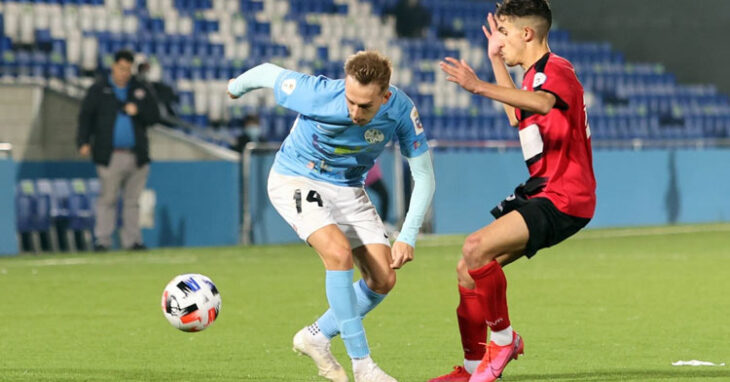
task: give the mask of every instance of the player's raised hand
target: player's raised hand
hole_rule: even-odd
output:
[[[447,80],[458,84],[466,90],[472,93],[476,92],[478,85],[480,81],[474,70],[463,60],[458,60],[451,57],[447,57],[440,64],[441,69],[448,75]]]
[[[396,241],[393,245],[391,251],[392,262],[390,266],[394,269],[400,269],[404,264],[413,260],[414,256],[414,248],[404,242]]]
[[[488,41],[488,47],[487,51],[489,59],[496,59],[501,58],[501,49],[504,45],[503,34],[498,31],[498,27],[495,19],[492,13],[488,13],[487,19],[487,23],[489,27],[483,25],[482,28],[485,35]]]

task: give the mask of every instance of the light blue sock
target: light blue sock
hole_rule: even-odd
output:
[[[365,335],[361,317],[357,314],[357,300],[352,283],[354,269],[344,271],[326,271],[326,289],[327,299],[337,321],[341,334],[344,343],[349,356],[354,359],[363,358],[369,355],[369,349]]]
[[[364,280],[361,279],[353,284],[353,286],[357,301],[357,312],[361,319],[381,302],[388,294],[380,294],[373,291],[369,288]],[[316,323],[320,330],[327,338],[331,339],[340,333],[334,313],[332,309],[328,309],[317,321]]]

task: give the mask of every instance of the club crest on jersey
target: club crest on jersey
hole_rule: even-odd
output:
[[[364,139],[370,144],[376,144],[381,142],[384,141],[385,137],[383,133],[379,130],[373,128],[366,130],[364,133]]]
[[[414,127],[415,134],[418,135],[422,133],[423,133],[423,126],[420,120],[419,114],[416,107],[414,105],[413,107],[410,116],[411,119]]]
[[[137,88],[134,93],[134,97],[139,100],[143,99],[144,98],[146,94],[144,89],[138,88]]]
[[[281,90],[288,95],[291,95],[294,90],[295,90],[296,86],[296,80],[294,79],[287,79],[282,82],[281,86]]]
[[[547,78],[545,74],[543,72],[539,72],[537,73],[536,73],[533,79],[533,83],[532,85],[533,89],[540,86],[545,83]]]

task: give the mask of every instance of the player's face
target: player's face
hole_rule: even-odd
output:
[[[112,78],[115,83],[120,86],[125,86],[129,81],[131,77],[131,73],[132,63],[123,59],[121,59],[116,62],[112,64],[111,69]]]
[[[524,29],[519,27],[515,22],[514,18],[500,16],[497,20],[498,32],[502,34],[504,43],[500,53],[505,63],[509,66],[513,66],[522,64],[522,56],[527,44],[524,39]]]
[[[391,95],[389,90],[383,92],[379,85],[372,83],[364,85],[360,83],[354,78],[348,75],[345,80],[345,95],[349,116],[354,123],[361,126],[368,124],[378,112],[381,106],[387,102]]]

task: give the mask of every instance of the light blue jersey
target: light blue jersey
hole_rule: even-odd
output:
[[[392,95],[386,104],[382,105],[375,117],[365,126],[354,124],[348,114],[344,79],[334,80],[321,76],[317,77],[287,70],[277,76],[274,90],[277,104],[299,113],[288,136],[277,153],[273,169],[279,174],[301,176],[342,186],[362,186],[366,175],[388,142],[397,136],[402,154],[409,158],[418,156],[428,150],[427,140],[416,108],[410,98],[396,87],[390,85]]]

